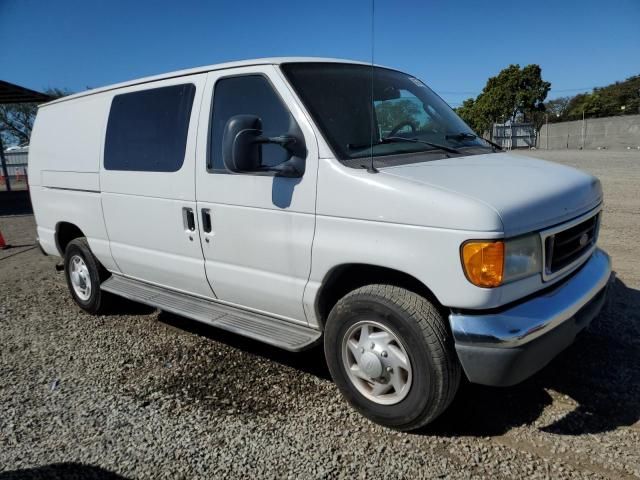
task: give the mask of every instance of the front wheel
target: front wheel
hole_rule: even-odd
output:
[[[377,423],[400,430],[414,430],[427,424],[443,412],[453,399],[459,385],[461,371],[446,324],[446,319],[431,302],[413,292],[392,285],[369,285],[350,292],[335,305],[328,318],[325,331],[325,353],[329,369],[336,384],[346,399],[365,416]]]

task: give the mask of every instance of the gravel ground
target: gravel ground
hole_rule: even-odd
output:
[[[607,200],[600,244],[612,254],[617,277],[609,306],[576,343],[541,372],[519,386],[501,390],[465,384],[451,408],[437,422],[418,434],[400,434],[373,424],[350,409],[331,382],[320,350],[291,355],[184,319],[122,301],[117,314],[94,317],[82,313],[72,302],[61,274],[54,271],[55,260],[30,247],[34,234],[33,216],[0,216],[0,230],[16,248],[0,252],[0,391],[0,479],[37,478],[267,478],[515,478],[640,478],[640,263],[634,248],[640,233],[640,155],[636,152],[534,152],[530,154],[591,171],[602,179]]]

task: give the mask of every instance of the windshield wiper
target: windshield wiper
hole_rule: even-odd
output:
[[[452,134],[447,134],[445,137],[446,139],[463,140],[469,139],[473,139],[477,138],[477,135],[469,132],[458,132],[460,133]]]
[[[498,144],[490,140],[483,138],[479,137],[475,134],[468,132],[462,132],[455,134],[450,134],[445,136],[446,139],[463,140],[480,138],[487,143],[492,146],[494,151],[499,150],[503,150],[503,148]]]
[[[459,150],[439,144],[427,141],[414,138],[410,138],[395,136],[381,138],[378,142],[373,143],[373,147],[374,146],[392,143],[412,143],[423,144],[432,147],[432,149],[436,149],[444,151],[448,153],[460,153]],[[364,144],[360,145],[354,144],[348,144],[347,146],[350,150],[354,150],[366,148],[371,146],[371,144]]]
[[[457,154],[460,153],[459,150],[439,144],[427,141],[414,138],[409,138],[394,136],[384,137],[380,140],[380,143],[386,143],[407,142],[423,144],[449,153],[453,153]]]

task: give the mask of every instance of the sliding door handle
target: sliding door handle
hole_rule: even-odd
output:
[[[210,233],[212,229],[211,217],[210,210],[208,209],[203,208],[201,212],[202,212],[202,227],[204,232],[206,233]]]
[[[192,208],[187,207],[183,207],[182,212],[183,210],[183,221],[185,229],[189,230],[190,231],[195,231],[195,218],[194,213]]]

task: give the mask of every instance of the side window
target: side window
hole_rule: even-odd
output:
[[[268,80],[263,75],[244,75],[246,76],[229,77],[218,80],[215,85],[210,134],[209,171],[226,172],[222,157],[222,139],[225,126],[228,120],[235,115],[244,114],[257,115],[262,121],[263,132],[265,136],[276,136],[287,132],[294,121],[290,113]],[[262,164],[266,166],[276,165],[288,159],[288,152],[277,145],[267,144],[262,146]]]
[[[189,122],[195,91],[194,84],[179,85],[164,87],[117,95],[113,99],[109,116],[105,141],[104,162],[105,169],[112,170],[163,172],[174,172],[180,169],[184,161]]]

